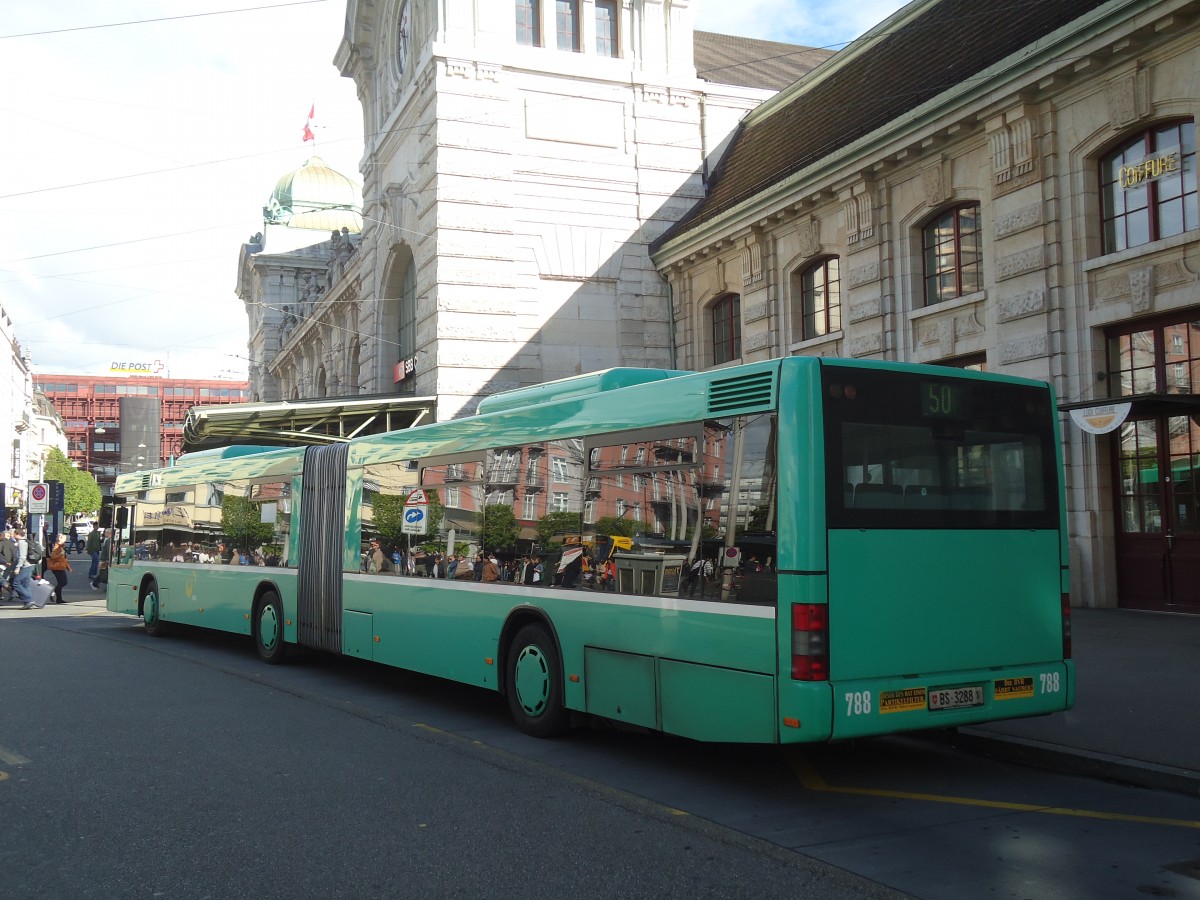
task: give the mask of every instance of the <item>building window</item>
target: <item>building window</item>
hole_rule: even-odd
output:
[[[567,460],[560,458],[551,458],[551,467],[553,480],[557,483],[567,483],[569,479],[569,472]]]
[[[595,4],[596,44],[596,51],[599,56],[612,57],[619,57],[618,46],[617,0],[596,0]]]
[[[580,48],[579,19],[579,0],[556,0],[556,19],[557,49],[579,52]]]
[[[1101,165],[1101,197],[1104,253],[1110,253],[1142,245],[1200,227],[1197,197],[1195,130],[1192,120],[1157,126],[1127,141],[1103,158]]]
[[[1107,379],[1110,397],[1124,397],[1151,394],[1183,394],[1200,393],[1200,321],[1194,313],[1189,317],[1156,325],[1138,323],[1110,330],[1108,337],[1108,366]]]
[[[937,361],[932,364],[968,370],[984,372],[988,371],[986,363],[986,353],[980,353]]]
[[[415,370],[417,313],[416,311],[415,262],[411,259],[403,275],[399,305],[399,318],[398,342],[399,360],[405,374]],[[408,391],[415,391],[415,378],[404,378],[408,382],[405,386]]]
[[[552,497],[551,512],[570,512],[569,492],[553,492]]]
[[[798,333],[794,330],[794,340],[803,340],[826,335],[841,330],[839,261],[837,257],[828,257],[808,267],[793,278],[793,325],[799,325]]]
[[[735,360],[741,356],[740,337],[740,295],[732,294],[719,299],[711,306],[713,363],[717,365]]]
[[[953,208],[938,214],[923,227],[924,289],[925,306],[931,305],[982,290],[980,208],[977,203]]]
[[[523,504],[522,517],[526,520],[533,520],[537,518],[536,498],[537,494],[526,494],[523,498]]]
[[[519,45],[539,47],[542,45],[540,18],[540,0],[516,0],[515,11],[516,40]]]

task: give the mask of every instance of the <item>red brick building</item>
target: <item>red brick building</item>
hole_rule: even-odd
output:
[[[246,402],[248,395],[248,381],[171,379],[147,376],[105,376],[53,374],[37,374],[34,378],[35,385],[50,399],[62,417],[67,438],[69,458],[94,476],[107,496],[119,471],[159,467],[181,453],[184,421],[191,406]]]

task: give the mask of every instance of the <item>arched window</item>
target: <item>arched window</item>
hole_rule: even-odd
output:
[[[841,330],[841,313],[839,259],[831,256],[820,260],[792,276],[792,320],[793,340],[804,340],[829,334]]]
[[[415,266],[411,261],[405,270],[401,286],[400,301],[400,317],[398,339],[398,354],[401,361],[413,358],[416,352],[416,315]]]
[[[713,364],[721,364],[735,360],[741,356],[740,336],[740,296],[736,294],[729,294],[720,298],[710,306],[710,312],[712,324],[712,342]]]
[[[982,267],[980,209],[978,203],[951,208],[935,215],[923,227],[924,301],[927,306],[982,290]]]
[[[1103,158],[1100,166],[1103,251],[1109,253],[1145,244],[1200,227],[1197,197],[1195,127],[1192,120],[1156,126],[1127,140]]]

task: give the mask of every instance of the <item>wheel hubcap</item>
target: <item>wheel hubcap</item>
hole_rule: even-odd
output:
[[[278,639],[278,632],[279,624],[274,606],[269,604],[263,607],[260,617],[259,628],[260,641],[265,649],[270,650],[274,648]]]
[[[145,596],[143,604],[143,615],[144,623],[148,625],[152,625],[158,621],[158,598],[156,592],[151,592]]]
[[[546,710],[550,685],[550,675],[548,663],[543,652],[536,646],[528,646],[523,649],[518,656],[515,667],[514,685],[518,701],[522,709],[530,716],[538,716]]]

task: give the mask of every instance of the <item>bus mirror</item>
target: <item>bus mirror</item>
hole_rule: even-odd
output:
[[[129,511],[127,507],[122,506],[116,510],[116,526],[118,530],[124,530],[128,524],[128,515]]]

